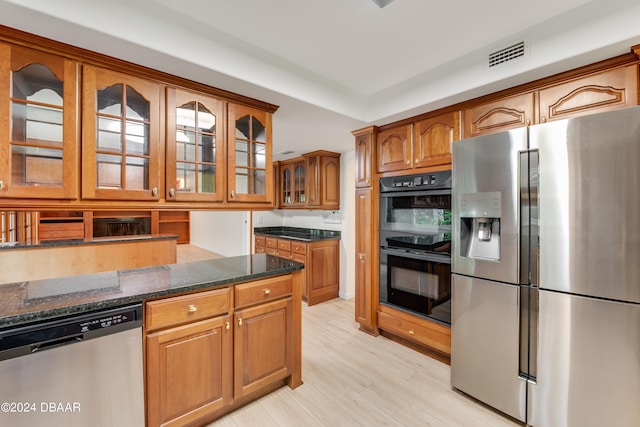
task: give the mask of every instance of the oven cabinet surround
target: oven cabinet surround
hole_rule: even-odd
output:
[[[496,132],[548,121],[631,106],[638,104],[638,70],[640,45],[632,47],[629,53],[492,94],[382,126],[372,126],[354,131],[356,155],[356,216],[359,220],[356,225],[356,273],[355,318],[362,331],[375,335],[381,333],[421,350],[426,350],[437,356],[450,355],[450,331],[447,327],[380,304],[379,299],[379,226],[379,178],[449,169],[452,155],[445,147],[459,139]],[[440,125],[433,127],[434,122]]]
[[[311,230],[292,227],[262,227],[254,229],[254,253],[265,253],[305,264],[303,279],[302,299],[310,306],[339,297],[340,246],[340,232],[325,230],[315,230],[317,235],[309,234]]]
[[[6,120],[0,120],[0,206],[10,208],[83,210],[106,209],[117,204],[117,209],[271,209],[275,206],[272,152],[272,116],[277,106],[79,48],[9,28],[0,26],[0,113]]]
[[[460,139],[460,114],[457,110],[403,124],[389,128],[381,129],[377,137],[378,172],[406,171],[418,168],[451,164],[451,148],[453,142]]]
[[[0,139],[0,198],[75,199],[79,196],[77,178],[80,169],[77,157],[79,151],[78,120],[77,115],[78,77],[79,67],[76,61],[9,43],[0,42]]]
[[[301,384],[300,365],[300,288],[301,272],[243,283],[229,287],[146,302],[145,321],[146,386],[147,394],[147,426],[204,424],[286,383],[292,388]]]
[[[340,210],[340,154],[328,151],[319,150],[291,159],[275,162],[278,177],[276,191],[278,209],[309,209]]]

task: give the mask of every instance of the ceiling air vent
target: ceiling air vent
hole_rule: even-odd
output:
[[[523,41],[489,54],[489,66],[490,68],[516,59],[525,55],[525,45],[524,41]]]

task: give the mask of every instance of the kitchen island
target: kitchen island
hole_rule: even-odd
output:
[[[0,332],[47,320],[58,319],[134,304],[143,304],[144,314],[143,333],[145,370],[146,419],[149,426],[171,423],[178,425],[207,422],[285,384],[293,388],[301,385],[301,306],[302,264],[264,254],[252,255],[117,271],[0,285]],[[175,387],[176,382],[186,387]]]

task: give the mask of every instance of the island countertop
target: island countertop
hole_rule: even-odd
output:
[[[141,302],[149,299],[228,286],[242,282],[281,275],[303,269],[303,264],[273,256],[264,254],[256,254],[244,256],[232,257],[178,264],[170,264],[152,267],[81,275],[0,285],[0,329],[87,312]]]

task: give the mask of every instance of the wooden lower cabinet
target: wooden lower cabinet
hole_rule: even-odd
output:
[[[147,427],[203,425],[287,383],[293,389],[301,384],[301,290],[302,271],[291,274],[248,282],[225,288],[151,301],[145,304],[145,358]]]
[[[153,333],[147,336],[147,425],[152,426],[183,426],[203,418],[231,403],[232,399],[233,357],[233,333],[224,326],[229,324],[230,316],[226,315]]]
[[[382,332],[383,336],[387,332],[395,336],[417,345],[423,350],[448,363],[451,352],[451,336],[450,327],[425,319],[385,306],[381,305],[377,314],[378,318],[378,327]]]
[[[292,298],[288,298],[244,309],[234,314],[234,331],[235,337],[234,360],[234,394],[236,398],[244,397],[256,392],[272,383],[283,379],[289,376],[292,365]]]
[[[339,240],[333,239],[321,240],[309,242],[261,236],[255,236],[254,253],[265,253],[305,264],[302,298],[310,306],[338,297],[339,293],[340,259],[339,248]]]

